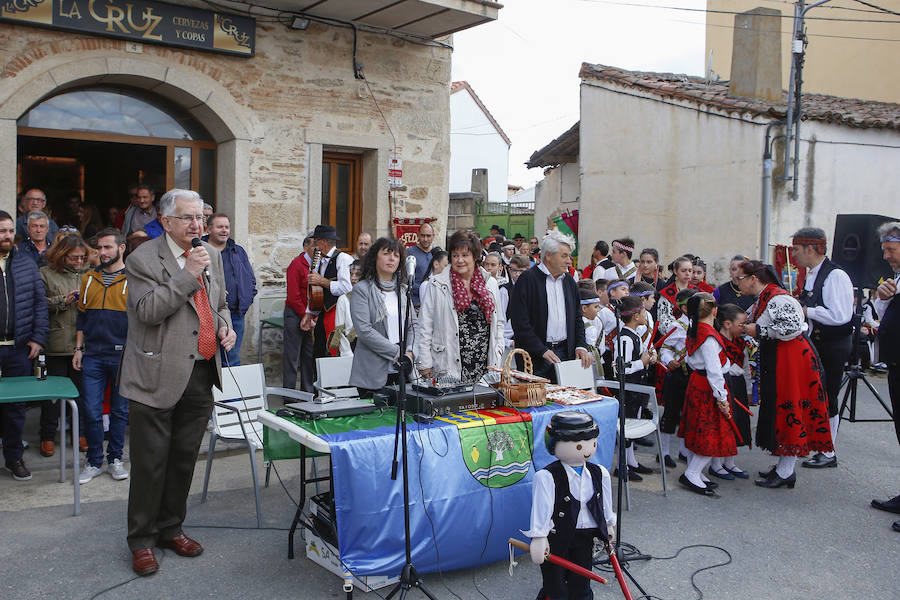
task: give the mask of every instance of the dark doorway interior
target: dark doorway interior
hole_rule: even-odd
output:
[[[68,214],[67,199],[74,193],[80,193],[85,205],[95,205],[101,218],[106,225],[110,207],[126,208],[129,204],[128,185],[134,183],[144,183],[153,187],[158,196],[165,190],[166,172],[166,147],[160,146],[26,136],[20,135],[18,139],[18,181],[20,191],[37,186],[45,191],[54,218],[59,225],[67,224],[78,225],[77,217]]]

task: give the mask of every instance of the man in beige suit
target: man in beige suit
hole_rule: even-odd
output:
[[[154,545],[172,549],[180,556],[197,556],[204,550],[200,544],[184,535],[182,529],[190,485],[199,449],[212,408],[211,387],[221,383],[220,345],[229,351],[236,341],[225,299],[223,267],[220,253],[207,243],[192,247],[192,239],[200,237],[203,221],[203,202],[195,191],[172,189],[160,199],[159,214],[165,234],[139,246],[127,259],[128,313],[128,334],[120,371],[120,395],[129,399],[131,480],[128,509],[128,543],[133,555],[133,570],[141,576],[156,572],[159,566],[152,549]]]

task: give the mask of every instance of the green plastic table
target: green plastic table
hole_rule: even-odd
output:
[[[63,399],[67,401],[60,403],[60,426],[59,430],[60,440],[60,482],[65,482],[66,478],[65,462],[66,458],[65,433],[66,413],[66,403],[71,406],[73,415],[72,434],[74,506],[74,516],[80,515],[80,501],[78,476],[79,472],[78,466],[79,456],[78,442],[79,438],[79,414],[76,400],[80,393],[70,378],[58,376],[49,376],[44,380],[39,380],[33,376],[21,376],[19,377],[3,377],[0,381],[0,404],[23,402],[34,402],[46,400]]]

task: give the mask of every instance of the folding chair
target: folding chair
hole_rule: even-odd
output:
[[[214,386],[212,389],[214,404],[210,425],[210,438],[201,499],[201,503],[206,501],[209,481],[216,443],[219,440],[246,445],[250,455],[250,462],[256,505],[257,525],[261,527],[261,511],[255,455],[256,451],[263,448],[262,425],[258,420],[259,413],[268,409],[268,395],[274,395],[304,401],[311,400],[311,394],[301,391],[266,386],[263,364],[254,364],[226,368],[222,368],[222,390]],[[267,485],[271,465],[267,463],[266,478]]]
[[[316,365],[317,379],[313,384],[318,396],[319,401],[328,402],[334,400],[359,397],[358,388],[349,385],[350,376],[354,356],[349,356],[316,358]]]
[[[648,407],[651,414],[651,419],[626,418],[624,435],[627,440],[632,440],[643,437],[655,432],[664,492],[667,498],[667,483],[664,457],[662,453],[659,428],[659,408],[657,404],[655,387],[646,385],[625,383],[625,391],[640,393],[649,396]],[[610,390],[619,390],[619,381],[598,379],[595,383],[596,387],[606,388]],[[625,504],[626,510],[630,510],[630,490],[628,478],[625,477],[626,500]]]

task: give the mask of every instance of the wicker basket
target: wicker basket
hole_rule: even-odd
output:
[[[523,408],[542,406],[546,403],[546,382],[513,382],[511,373],[514,369],[513,364],[513,357],[518,354],[523,356],[525,373],[533,375],[533,364],[530,356],[524,349],[518,348],[510,352],[505,359],[500,382],[494,385],[502,391],[508,402],[514,407]]]

